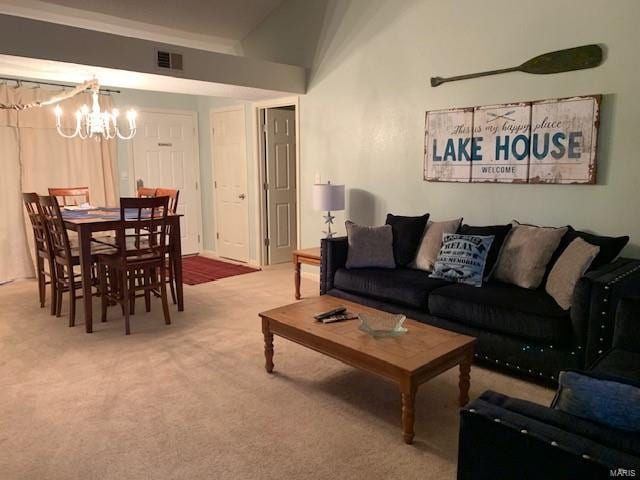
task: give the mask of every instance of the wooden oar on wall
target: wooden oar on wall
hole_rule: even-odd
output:
[[[533,74],[548,74],[572,71],[596,67],[601,64],[603,56],[601,46],[593,44],[546,53],[532,58],[518,66],[513,67],[444,78],[442,77],[433,77],[430,79],[432,87],[436,87],[444,83],[449,82],[518,71]]]

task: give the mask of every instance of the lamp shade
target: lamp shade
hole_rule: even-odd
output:
[[[337,211],[344,210],[345,206],[345,185],[336,185],[328,183],[329,184],[313,184],[313,209],[321,211]]]

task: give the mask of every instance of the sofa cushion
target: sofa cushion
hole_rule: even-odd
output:
[[[413,262],[423,234],[429,218],[429,214],[414,217],[393,215],[389,212],[386,219],[386,224],[392,226],[393,236],[393,249],[395,261],[398,266],[406,266]]]
[[[595,363],[590,369],[594,373],[622,378],[638,382],[640,382],[640,353],[632,352],[615,348],[608,352]]]
[[[464,224],[459,228],[458,233],[464,235],[494,236],[494,239],[488,252],[484,273],[484,278],[489,278],[494,269],[505,240],[513,226],[511,224],[486,226],[475,226]]]
[[[512,222],[513,227],[506,239],[492,275],[496,280],[516,285],[525,288],[537,288],[541,283],[545,275],[546,267],[567,229],[566,227],[557,228],[553,227],[543,227],[521,224],[514,220]]]
[[[346,221],[345,225],[347,233],[349,247],[346,262],[346,268],[361,268],[366,267],[395,268],[395,263],[393,251],[393,233],[391,225],[386,225],[378,227],[362,226],[356,224],[350,221]]]
[[[426,310],[428,306],[428,295],[431,290],[450,284],[443,280],[429,278],[428,274],[424,272],[407,268],[387,269],[364,268],[362,269],[340,269],[336,272],[334,280],[334,287],[341,290],[406,306],[421,310]]]
[[[570,341],[572,328],[568,312],[562,310],[546,292],[521,288],[513,285],[492,281],[479,288],[460,284],[446,286],[433,291],[429,296],[429,311],[433,315],[501,333],[530,339],[548,344],[562,344]]]

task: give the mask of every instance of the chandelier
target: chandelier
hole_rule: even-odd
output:
[[[59,134],[66,138],[80,137],[82,139],[91,138],[100,139],[100,137],[107,139],[119,138],[125,140],[133,138],[136,132],[136,122],[137,112],[131,109],[126,112],[126,116],[129,132],[127,136],[122,134],[118,125],[119,112],[115,107],[111,112],[101,111],[99,103],[99,85],[95,80],[91,82],[92,102],[91,110],[85,103],[75,114],[76,124],[75,130],[71,132],[65,132],[61,125],[62,110],[59,104],[55,106],[54,111],[56,118],[56,127]]]

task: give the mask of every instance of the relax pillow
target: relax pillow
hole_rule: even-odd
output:
[[[437,222],[429,222],[420,244],[416,257],[412,266],[419,270],[432,271],[442,244],[444,234],[452,234],[456,233],[462,221],[462,218],[452,220]]]
[[[430,278],[436,278],[443,279],[458,283],[462,283],[479,287],[482,283],[488,254],[493,240],[493,236],[480,236],[453,234],[444,234],[443,244],[436,261]]]
[[[578,237],[572,241],[570,245],[566,248],[554,265],[548,277],[545,288],[546,292],[550,294],[561,308],[567,310],[571,308],[574,289],[577,282],[593,262],[600,250],[600,247],[592,245]]]
[[[559,384],[556,396],[551,406],[566,413],[614,428],[632,432],[640,432],[640,388],[635,385],[620,382],[615,380],[572,371],[562,371],[559,376]]]
[[[459,234],[465,235],[488,236],[493,236],[494,238],[488,253],[484,273],[484,277],[485,279],[489,277],[493,271],[506,238],[512,228],[512,224],[505,224],[507,225],[478,226],[462,225],[458,231]]]
[[[393,236],[392,227],[388,225],[377,227],[360,226],[350,221],[346,221],[345,224],[348,240],[348,249],[346,265],[346,269],[357,268],[375,267],[382,268],[395,268],[395,264],[393,252]]]
[[[396,264],[400,266],[405,266],[412,262],[414,259],[428,220],[429,214],[415,217],[407,216],[399,216],[388,213],[386,220],[386,224],[392,226],[393,236],[393,251]]]
[[[521,224],[516,221],[512,221],[513,227],[506,239],[493,274],[494,278],[500,281],[516,285],[524,288],[535,289],[540,285],[544,277],[546,268],[554,252],[557,248],[563,236],[567,231],[567,227],[556,228],[550,227],[541,227]]]

